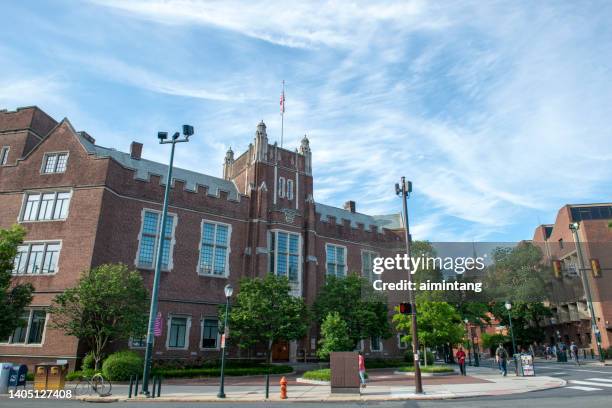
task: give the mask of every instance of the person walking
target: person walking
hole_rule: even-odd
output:
[[[498,365],[500,372],[503,376],[507,376],[507,362],[508,354],[502,344],[500,343],[497,349],[495,354]]]
[[[578,352],[578,348],[575,342],[571,342],[570,349],[570,351],[572,359],[574,359],[577,365],[580,365]]]
[[[360,380],[361,384],[361,388],[366,388],[365,367],[365,360],[362,352],[359,352],[358,359],[358,367]]]
[[[456,354],[456,357],[458,361],[459,366],[461,375],[464,376],[466,375],[466,369],[465,362],[466,354],[461,345],[460,345],[458,350]]]

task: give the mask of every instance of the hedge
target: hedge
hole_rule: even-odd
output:
[[[153,375],[160,376],[164,378],[185,378],[208,377],[220,377],[220,367],[199,367],[201,368],[167,369],[159,368],[152,370]],[[284,365],[257,365],[259,366],[241,367],[225,367],[224,374],[228,376],[242,376],[253,375],[276,374],[283,374],[292,372],[294,368]]]
[[[447,373],[454,372],[454,369],[452,367],[443,365],[438,365],[440,366],[421,366],[420,368],[422,373]],[[414,366],[407,366],[403,367],[399,367],[398,371],[403,372],[414,372]]]
[[[405,366],[406,362],[402,360],[394,359],[385,359],[379,358],[377,359],[366,359],[365,364],[366,370],[369,369],[384,368]]]
[[[105,378],[114,381],[124,381],[129,380],[132,375],[141,375],[144,365],[144,360],[138,353],[131,351],[122,351],[111,354],[105,361],[102,366],[102,372]]]

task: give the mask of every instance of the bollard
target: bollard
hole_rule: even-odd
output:
[[[269,385],[270,375],[268,374],[266,374],[265,395],[265,399],[269,399]]]
[[[157,393],[157,397],[160,397],[160,393],[161,387],[162,377],[160,377],[162,376],[158,377],[158,382]]]
[[[131,376],[130,377],[129,389],[128,394],[128,399],[132,398],[133,387],[133,383],[134,377],[133,375]]]
[[[134,396],[136,397],[138,394],[139,378],[138,374],[137,376],[136,374],[135,385]]]
[[[280,381],[280,399],[287,399],[287,381],[285,377],[283,376]]]

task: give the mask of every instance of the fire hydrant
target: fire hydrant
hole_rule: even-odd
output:
[[[280,381],[280,398],[283,399],[287,399],[287,381],[285,377],[283,376]]]

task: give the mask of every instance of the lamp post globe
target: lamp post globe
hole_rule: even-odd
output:
[[[225,297],[228,298],[229,298],[232,296],[233,292],[233,288],[231,284],[227,284],[224,288]]]
[[[512,306],[512,304],[508,301],[506,301],[505,304],[505,308],[509,311],[511,310]]]

